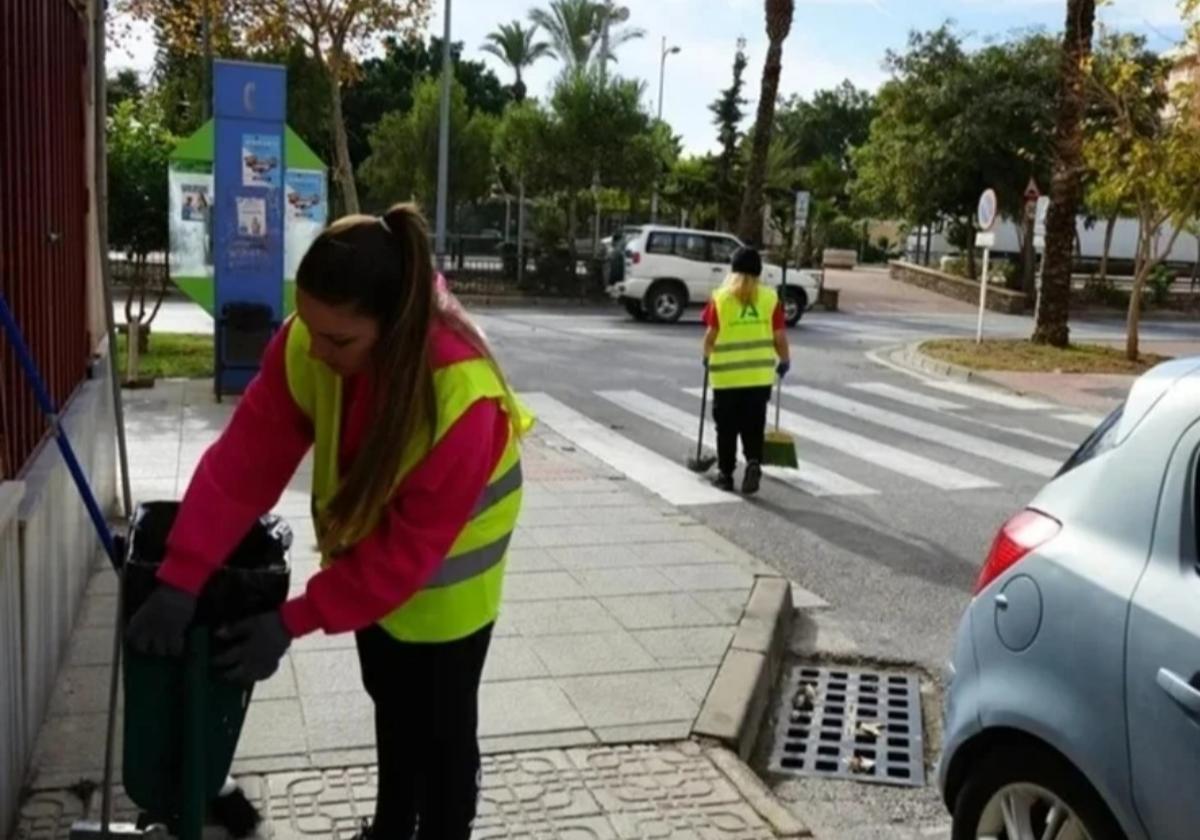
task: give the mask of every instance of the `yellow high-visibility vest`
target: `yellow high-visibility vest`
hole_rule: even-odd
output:
[[[709,360],[710,380],[714,389],[725,389],[770,386],[774,383],[777,362],[774,338],[773,319],[779,295],[772,289],[761,284],[752,303],[744,304],[727,288],[720,288],[714,292],[713,299],[716,308],[719,324],[715,346]]]
[[[460,533],[435,576],[418,593],[378,623],[396,639],[413,642],[445,642],[465,638],[498,618],[508,546],[515,528],[522,501],[522,476],[518,439],[513,434],[467,524]],[[314,470],[312,484],[312,505],[315,524],[320,534],[320,516],[339,488],[338,454],[341,431],[343,384],[340,376],[308,354],[312,337],[301,319],[292,318],[286,349],[287,382],[293,399],[310,420],[314,430]],[[396,480],[397,484],[426,457],[431,448],[478,399],[497,398],[521,434],[533,427],[533,417],[511,396],[494,365],[486,359],[474,359],[445,366],[433,372],[438,421],[433,436],[421,435],[407,445]],[[322,556],[322,567],[337,561],[335,556]]]

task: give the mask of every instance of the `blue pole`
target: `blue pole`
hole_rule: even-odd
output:
[[[54,434],[59,449],[69,470],[105,550],[115,567],[120,565],[113,535],[89,485],[63,427],[57,411],[4,296],[0,293],[0,324],[3,328],[40,406]]]

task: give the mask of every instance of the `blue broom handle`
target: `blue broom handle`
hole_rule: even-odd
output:
[[[89,485],[63,427],[60,418],[39,371],[31,355],[4,295],[0,293],[0,322],[6,333],[43,413],[51,427],[59,449],[65,461],[104,548],[113,564],[119,564],[113,535]],[[115,352],[115,348],[110,348],[110,352]]]

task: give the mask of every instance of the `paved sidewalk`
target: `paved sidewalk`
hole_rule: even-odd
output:
[[[652,835],[761,837],[760,823],[720,816],[733,801],[705,756],[687,744],[646,752],[607,749],[600,745],[681,742],[688,738],[745,609],[756,577],[777,574],[717,535],[542,428],[525,447],[526,505],[512,548],[504,602],[481,693],[481,737],[486,754],[510,754],[489,761],[489,803],[477,831],[483,837],[562,831],[561,817],[595,838],[648,836],[639,826],[644,819],[660,820]],[[373,710],[361,686],[353,636],[327,637],[318,634],[296,642],[277,675],[256,689],[235,763],[235,774],[251,774],[279,823],[274,837],[345,836],[358,817],[372,810]],[[53,837],[82,807],[65,789],[82,779],[100,779],[109,655],[115,599],[113,574],[98,566],[37,748],[20,838]],[[135,499],[146,500],[181,496],[196,461],[226,422],[233,405],[215,406],[206,383],[170,382],[126,398]],[[306,464],[276,508],[294,527],[293,590],[318,568],[308,502]],[[626,815],[628,795],[641,803]]]

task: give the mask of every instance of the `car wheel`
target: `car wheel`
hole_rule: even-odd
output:
[[[1106,806],[1088,782],[1065,759],[1042,747],[1023,746],[1009,750],[995,750],[976,763],[960,789],[954,808],[952,839],[959,840],[1124,840],[1124,836]]]
[[[653,320],[660,323],[675,323],[680,319],[687,305],[687,297],[686,292],[681,285],[671,282],[660,282],[652,287],[647,294],[645,309]]]
[[[785,322],[789,326],[795,326],[801,319],[808,306],[808,300],[806,292],[802,289],[790,287],[786,289],[782,302],[784,307]]]
[[[647,314],[641,302],[636,300],[626,299],[623,304],[627,312],[635,321],[642,322],[647,321]]]

